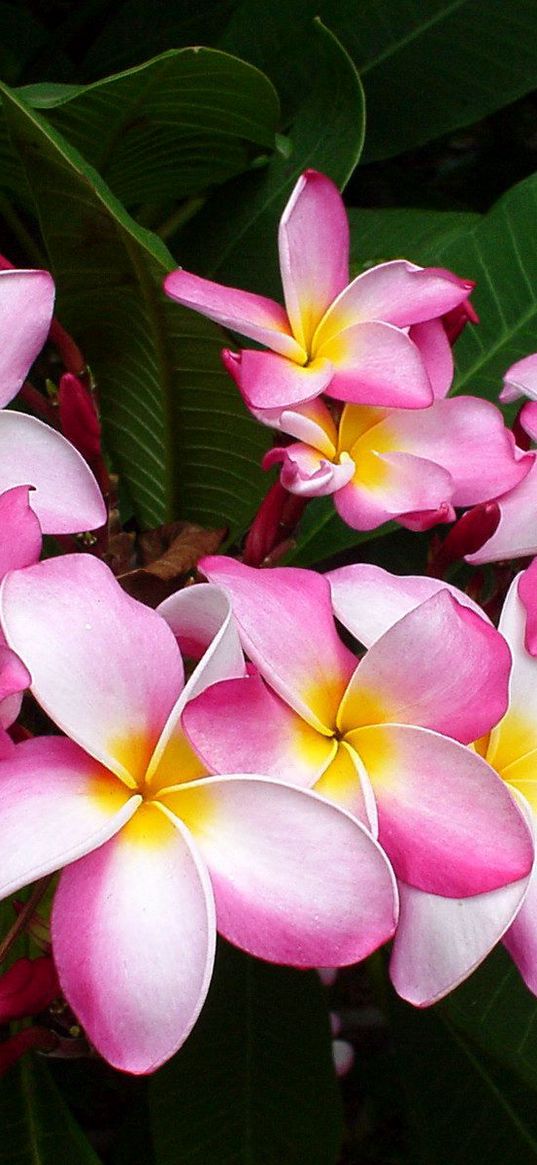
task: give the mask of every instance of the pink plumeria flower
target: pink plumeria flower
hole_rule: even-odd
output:
[[[537,991],[537,880],[534,874],[498,889],[464,898],[430,894],[415,886],[399,883],[401,914],[391,954],[390,975],[399,994],[418,1006],[433,1004],[467,977],[503,937],[531,990]],[[533,616],[537,620],[535,593],[536,564],[513,584],[501,616],[500,629],[508,644],[514,660],[509,682],[509,706],[499,723],[472,746],[518,796],[525,795],[524,810],[535,833],[536,787],[532,768],[537,748],[537,706],[532,693],[537,690],[537,664],[523,644],[526,619],[521,595],[525,595]],[[396,577],[376,566],[357,564],[328,572],[334,610],[339,620],[364,644],[373,644],[391,628],[428,601],[431,595],[449,591],[465,604],[479,610],[468,597],[443,581],[415,576]]]
[[[534,856],[528,829],[507,788],[483,758],[464,746],[490,730],[506,709],[510,655],[502,636],[470,608],[459,605],[446,589],[439,590],[385,631],[360,662],[342,643],[335,628],[328,579],[309,571],[287,568],[256,570],[226,558],[202,559],[200,569],[229,593],[244,648],[257,671],[247,676],[214,685],[186,706],[182,719],[188,736],[207,765],[217,771],[253,769],[258,764],[269,774],[315,790],[370,823],[393,866],[404,898],[406,887],[434,896],[458,899],[495,890],[527,876]]]
[[[150,1072],[174,1053],[187,1037],[203,1005],[212,974],[216,930],[242,948],[265,959],[299,966],[342,965],[362,958],[393,934],[398,909],[393,874],[382,850],[361,824],[315,795],[262,776],[243,774],[210,778],[183,735],[179,721],[185,703],[212,681],[244,674],[244,660],[226,597],[213,585],[189,588],[164,605],[173,630],[162,616],[125,595],[104,563],[89,556],[75,555],[48,560],[5,576],[0,596],[2,626],[9,644],[29,666],[34,696],[67,736],[32,739],[15,746],[0,766],[1,897],[64,865],[55,897],[51,925],[54,957],[64,995],[100,1053],[114,1066],[135,1073]],[[174,631],[181,638],[208,648],[186,685]]]
[[[299,178],[281,217],[278,240],[285,309],[267,297],[220,285],[179,269],[167,276],[163,288],[172,299],[269,348],[270,352],[246,349],[238,353],[224,352],[224,359],[247,404],[258,417],[272,425],[271,413],[314,399],[322,392],[337,399],[383,406],[420,407],[434,399],[430,376],[431,362],[424,363],[419,346],[407,335],[409,327],[438,318],[464,302],[473,285],[444,270],[419,267],[402,259],[382,264],[365,271],[349,283],[349,230],[343,201],[332,180],[310,169]],[[433,336],[422,337],[435,365]],[[438,359],[446,362],[445,342]]]
[[[414,530],[424,530],[455,518],[455,507],[472,505],[514,488],[531,472],[533,457],[519,451],[496,406],[477,398],[460,396],[449,399],[437,399],[428,409],[377,409],[353,405],[345,406],[338,426],[323,402],[317,400],[293,411],[289,410],[280,418],[280,427],[303,439],[268,451],[263,462],[265,469],[282,462],[281,484],[293,494],[309,497],[333,494],[336,509],[347,525],[360,530],[371,530],[392,519]]]
[[[4,408],[19,391],[30,368],[46,340],[50,328],[54,301],[54,286],[52,278],[45,270],[12,270],[0,271],[0,410],[0,485],[0,493],[17,486],[32,486],[30,504],[45,533],[69,533],[100,527],[106,519],[106,511],[101,493],[93,475],[80,454],[63,436],[36,418]]]

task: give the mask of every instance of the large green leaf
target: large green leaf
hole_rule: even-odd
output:
[[[478,970],[442,1003],[441,1009],[451,1021],[470,1035],[475,1042],[506,1064],[528,1083],[537,1089],[537,1000],[526,988],[517,970],[503,948],[498,947]]]
[[[46,112],[47,119],[99,172],[115,195],[129,208],[146,201],[161,203],[168,199],[176,201],[220,183],[248,168],[256,152],[273,150],[280,105],[270,81],[255,68],[227,54],[204,48],[171,50],[138,67],[86,86],[70,86],[47,84],[27,86],[18,93],[29,106]]]
[[[376,264],[397,258],[404,258],[421,265],[434,264],[434,254],[464,232],[476,227],[481,220],[481,215],[469,212],[410,209],[359,209],[353,208],[348,211],[351,242],[351,270],[353,275]]]
[[[339,1096],[331,1059],[326,1000],[316,973],[295,971],[254,960],[231,947],[222,944],[207,1003],[191,1036],[176,1057],[153,1077],[149,1085],[156,1165],[261,1165],[335,1165],[341,1132]]]
[[[235,532],[247,523],[267,486],[258,464],[267,443],[267,433],[248,416],[233,385],[220,367],[219,352],[225,337],[213,324],[169,302],[159,289],[163,275],[175,264],[159,238],[137,226],[93,168],[67,142],[16,94],[3,85],[0,92],[12,140],[24,165],[37,208],[44,239],[58,287],[58,314],[82,347],[97,377],[107,440],[116,465],[129,488],[138,517],[145,525],[156,525],[170,517],[186,517],[208,524],[229,524]]]
[[[26,1057],[0,1080],[0,1165],[58,1165],[63,1161],[72,1161],[74,1165],[100,1165],[100,1161],[71,1115],[49,1074],[46,1064],[37,1058]]]
[[[394,1009],[394,1038],[401,1074],[401,1083],[409,1101],[408,1115],[416,1134],[417,1152],[412,1162],[423,1165],[475,1165],[476,1160],[491,1165],[534,1165],[537,1160],[537,1094],[521,1085],[519,1080],[477,1049],[434,1012],[420,1012],[401,1004]]]
[[[201,44],[214,44],[222,34],[235,4],[235,0],[124,0],[121,4],[115,3],[102,29],[88,49],[83,65],[84,77],[95,77],[140,63],[150,54],[156,54],[172,45],[179,47]]]
[[[281,156],[275,156],[263,171],[247,176],[216,193],[205,209],[191,224],[188,253],[180,260],[200,273],[281,299],[277,254],[277,230],[279,218],[297,178],[309,166],[328,174],[340,186],[344,186],[358,161],[363,143],[365,116],[362,88],[354,66],[334,36],[317,22],[307,34],[317,47],[316,71],[302,92],[301,100]],[[296,85],[300,87],[299,56],[293,59],[291,70],[297,68]]]
[[[537,83],[537,59],[533,48],[537,34],[537,7],[522,0],[506,4],[501,0],[419,0],[361,0],[291,0],[274,0],[264,8],[261,22],[256,0],[241,0],[221,44],[264,70],[273,80],[288,109],[297,108],[297,79],[289,66],[301,52],[301,80],[304,85],[319,65],[314,45],[308,40],[308,28],[316,14],[331,27],[352,57],[364,80],[368,110],[367,160],[389,157],[481,118],[533,89]]]

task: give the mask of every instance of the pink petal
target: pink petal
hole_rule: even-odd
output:
[[[171,823],[157,807],[149,805],[140,810],[121,834],[63,872],[56,896],[52,919],[53,952],[64,994],[99,1052],[116,1068],[136,1074],[152,1072],[180,1047],[192,1029],[205,1000],[213,969],[215,938],[214,907],[208,875],[196,849],[180,822]]]
[[[487,618],[481,608],[464,592],[444,581],[423,576],[397,576],[373,564],[357,563],[327,572],[325,576],[330,584],[334,612],[338,620],[367,648],[384,634],[394,623],[434,594],[445,589],[460,603],[474,611],[488,622]]]
[[[0,494],[16,486],[34,486],[30,498],[31,509],[37,514],[43,533],[69,533],[94,529],[102,526],[106,519],[106,510],[102,496],[94,476],[79,452],[59,433],[34,417],[10,411],[0,413]]]
[[[494,889],[527,876],[533,863],[533,846],[529,831],[506,785],[480,756],[453,740],[423,728],[392,724],[359,729],[347,735],[348,743],[356,749],[366,768],[376,796],[379,820],[379,840],[390,859],[399,878],[416,888],[447,897],[466,897]]]
[[[399,881],[400,918],[393,944],[390,965],[390,977],[398,994],[416,1006],[428,1006],[438,1001],[470,975],[502,937],[519,910],[526,892],[527,878],[496,890],[466,898],[449,898],[427,893]]]
[[[476,398],[460,396],[445,400],[438,400],[428,409],[412,412],[404,410],[393,413],[378,426],[375,435],[377,443],[381,438],[388,448],[397,449],[421,458],[426,458],[447,470],[453,480],[452,503],[456,506],[464,506],[487,500],[519,483],[528,474],[532,458],[515,450],[512,434],[504,426],[502,415],[494,405]]]
[[[263,460],[263,468],[267,470],[276,464],[282,463],[280,479],[285,489],[300,496],[313,497],[331,495],[351,481],[355,472],[355,464],[347,454],[343,452],[339,463],[334,463],[325,459],[316,449],[301,443],[295,443],[284,447],[275,447],[266,454]]]
[[[2,626],[8,643],[26,663],[32,676],[32,691],[48,715],[81,746],[133,786],[142,777],[169,713],[183,686],[182,663],[174,637],[162,617],[124,593],[107,566],[93,556],[78,554],[53,558],[6,576],[0,594]]]
[[[344,734],[358,727],[387,722],[418,725],[452,737],[467,744],[487,733],[502,717],[507,707],[511,655],[503,637],[474,612],[458,604],[446,589],[441,589],[405,615],[372,645],[352,677],[338,713],[338,727]]]
[[[38,561],[41,551],[42,537],[39,522],[29,504],[29,490],[27,486],[19,486],[0,494],[0,579],[10,570],[24,567]]]
[[[300,363],[305,359],[306,354],[292,335],[287,316],[283,308],[271,299],[245,291],[218,284],[182,270],[175,270],[164,279],[164,290],[169,297],[231,330],[263,344],[287,357]]]
[[[333,457],[336,451],[337,441],[337,430],[330,411],[321,399],[317,398],[296,407],[294,410],[283,410],[273,422],[273,426],[295,438],[299,441],[313,446],[328,457]]]
[[[54,283],[49,272],[38,270],[11,270],[0,271],[0,407],[5,406],[18,392],[30,368],[44,344],[50,328],[54,302]]]
[[[316,327],[328,307],[348,283],[349,243],[349,229],[343,201],[335,184],[327,177],[313,170],[307,170],[298,180],[281,218],[278,237],[281,274],[287,311],[293,334],[304,349],[308,350]]]
[[[414,409],[427,407],[433,401],[433,391],[420,351],[406,333],[390,324],[381,322],[355,323],[315,350],[316,358],[328,360],[333,367],[333,376],[325,391],[327,396],[357,404]]]
[[[18,716],[22,700],[22,694],[31,682],[31,677],[26,667],[14,652],[0,644],[0,725],[4,728],[8,728]]]
[[[208,864],[216,900],[218,928],[222,935],[247,951],[265,959],[303,967],[345,965],[363,958],[393,934],[397,907],[392,873],[386,858],[368,832],[357,821],[313,793],[259,777],[236,776],[207,778],[166,797],[166,804],[189,826]]]
[[[336,743],[332,738],[322,735],[309,725],[267,686],[258,674],[254,673],[243,678],[216,684],[185,706],[182,721],[186,734],[208,770],[217,773],[241,772],[254,774],[260,771],[272,778],[310,788],[330,762],[336,750]]]
[[[520,576],[518,582],[518,595],[525,612],[526,620],[524,643],[526,651],[532,656],[537,656],[537,590],[536,586],[537,566],[537,557]]]
[[[452,349],[443,324],[438,318],[413,325],[409,331],[410,338],[418,348],[429,378],[435,398],[444,398],[450,389],[453,380],[454,368]]]
[[[500,394],[500,400],[505,403],[509,403],[523,396],[527,396],[532,400],[537,400],[537,353],[533,353],[514,363],[506,372],[503,379],[504,386]]]
[[[500,521],[494,533],[477,552],[465,556],[467,562],[473,565],[537,554],[537,461],[534,453],[524,455],[531,459],[530,470],[520,483],[496,499],[500,510]]]
[[[518,423],[526,433],[534,442],[537,441],[537,400],[529,400],[522,408],[518,417]]]
[[[357,468],[353,480],[339,490],[334,499],[337,510],[346,523],[355,529],[368,530],[411,511],[427,509],[435,513],[452,498],[453,483],[448,471],[432,462],[405,452],[380,452],[368,448],[368,441],[357,442],[352,451],[352,459]],[[377,429],[381,430],[383,426],[378,424]]]
[[[330,384],[334,370],[329,360],[320,358],[306,365],[302,365],[275,353],[244,349],[238,356],[226,351],[222,354],[225,367],[235,381],[248,407],[254,411],[283,410],[305,403],[317,397]]]
[[[222,586],[229,594],[245,651],[261,674],[282,698],[312,726],[327,735],[331,735],[340,701],[357,660],[340,640],[332,616],[329,586],[323,577],[310,571],[292,568],[257,569],[245,566],[230,558],[213,556],[200,559],[199,568],[211,580]]]
[[[79,858],[112,837],[132,815],[141,799],[131,795],[119,781],[71,741],[58,737],[36,737],[19,744],[0,766],[0,830],[2,837],[2,855],[0,895],[3,899],[23,886]]]
[[[314,339],[316,352],[337,334],[357,323],[372,320],[383,321],[401,328],[436,318],[460,304],[467,296],[473,285],[449,272],[433,268],[421,268],[405,260],[395,260],[373,267],[359,275],[341,294],[326,314]]]

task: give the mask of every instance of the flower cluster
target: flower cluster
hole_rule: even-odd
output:
[[[69,367],[61,380],[58,403],[62,432],[22,412],[0,413],[0,896],[4,899],[30,884],[55,879],[50,925],[51,947],[37,964],[18,962],[0,978],[2,1023],[37,1013],[61,993],[95,1049],[113,1066],[132,1073],[151,1073],[183,1044],[200,1014],[212,977],[217,933],[252,955],[299,968],[336,968],[356,963],[393,938],[389,972],[398,994],[420,1007],[432,1003],[461,982],[502,939],[531,990],[537,992],[537,893],[534,872],[537,636],[536,561],[509,588],[498,630],[475,600],[441,578],[398,577],[367,563],[344,566],[325,574],[288,567],[261,569],[222,555],[200,559],[198,584],[178,590],[153,609],[128,595],[98,553],[71,552],[41,558],[42,534],[67,535],[103,527],[108,474],[102,457],[100,424],[84,383]],[[497,407],[473,397],[446,397],[453,376],[452,343],[472,314],[469,283],[447,271],[396,260],[365,271],[349,283],[347,222],[338,191],[324,176],[309,171],[299,180],[281,220],[279,242],[285,306],[178,271],[165,281],[168,294],[271,350],[225,351],[225,362],[255,416],[294,440],[269,452],[265,465],[281,464],[281,482],[268,507],[272,524],[285,490],[305,497],[333,493],[337,510],[350,525],[368,531],[391,518],[416,531],[454,519],[456,507],[474,507],[461,520],[468,532],[486,510],[496,526],[467,558],[478,562],[537,549],[531,523],[536,453],[518,448]],[[0,272],[0,403],[10,404],[50,332],[54,288],[46,271]],[[528,395],[519,423],[535,437],[536,362],[531,356],[510,369],[503,398]],[[51,723],[52,732],[34,736],[16,723],[27,690]],[[27,1047],[51,1048],[39,1024],[4,1042],[4,1066]]]

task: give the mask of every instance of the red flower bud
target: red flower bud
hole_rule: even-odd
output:
[[[100,456],[101,446],[101,426],[91,394],[78,377],[69,372],[61,377],[59,386],[58,399],[61,429],[64,435],[79,451],[88,460]]]
[[[27,1051],[33,1048],[45,1051],[50,1051],[57,1045],[57,1038],[53,1033],[42,1027],[29,1027],[14,1034],[0,1044],[0,1076],[6,1073],[11,1066]]]
[[[22,958],[15,962],[10,969],[0,977],[0,1023],[7,1023],[14,1020],[37,1014],[46,1008],[60,993],[60,987],[52,957],[46,955],[34,959]]]

